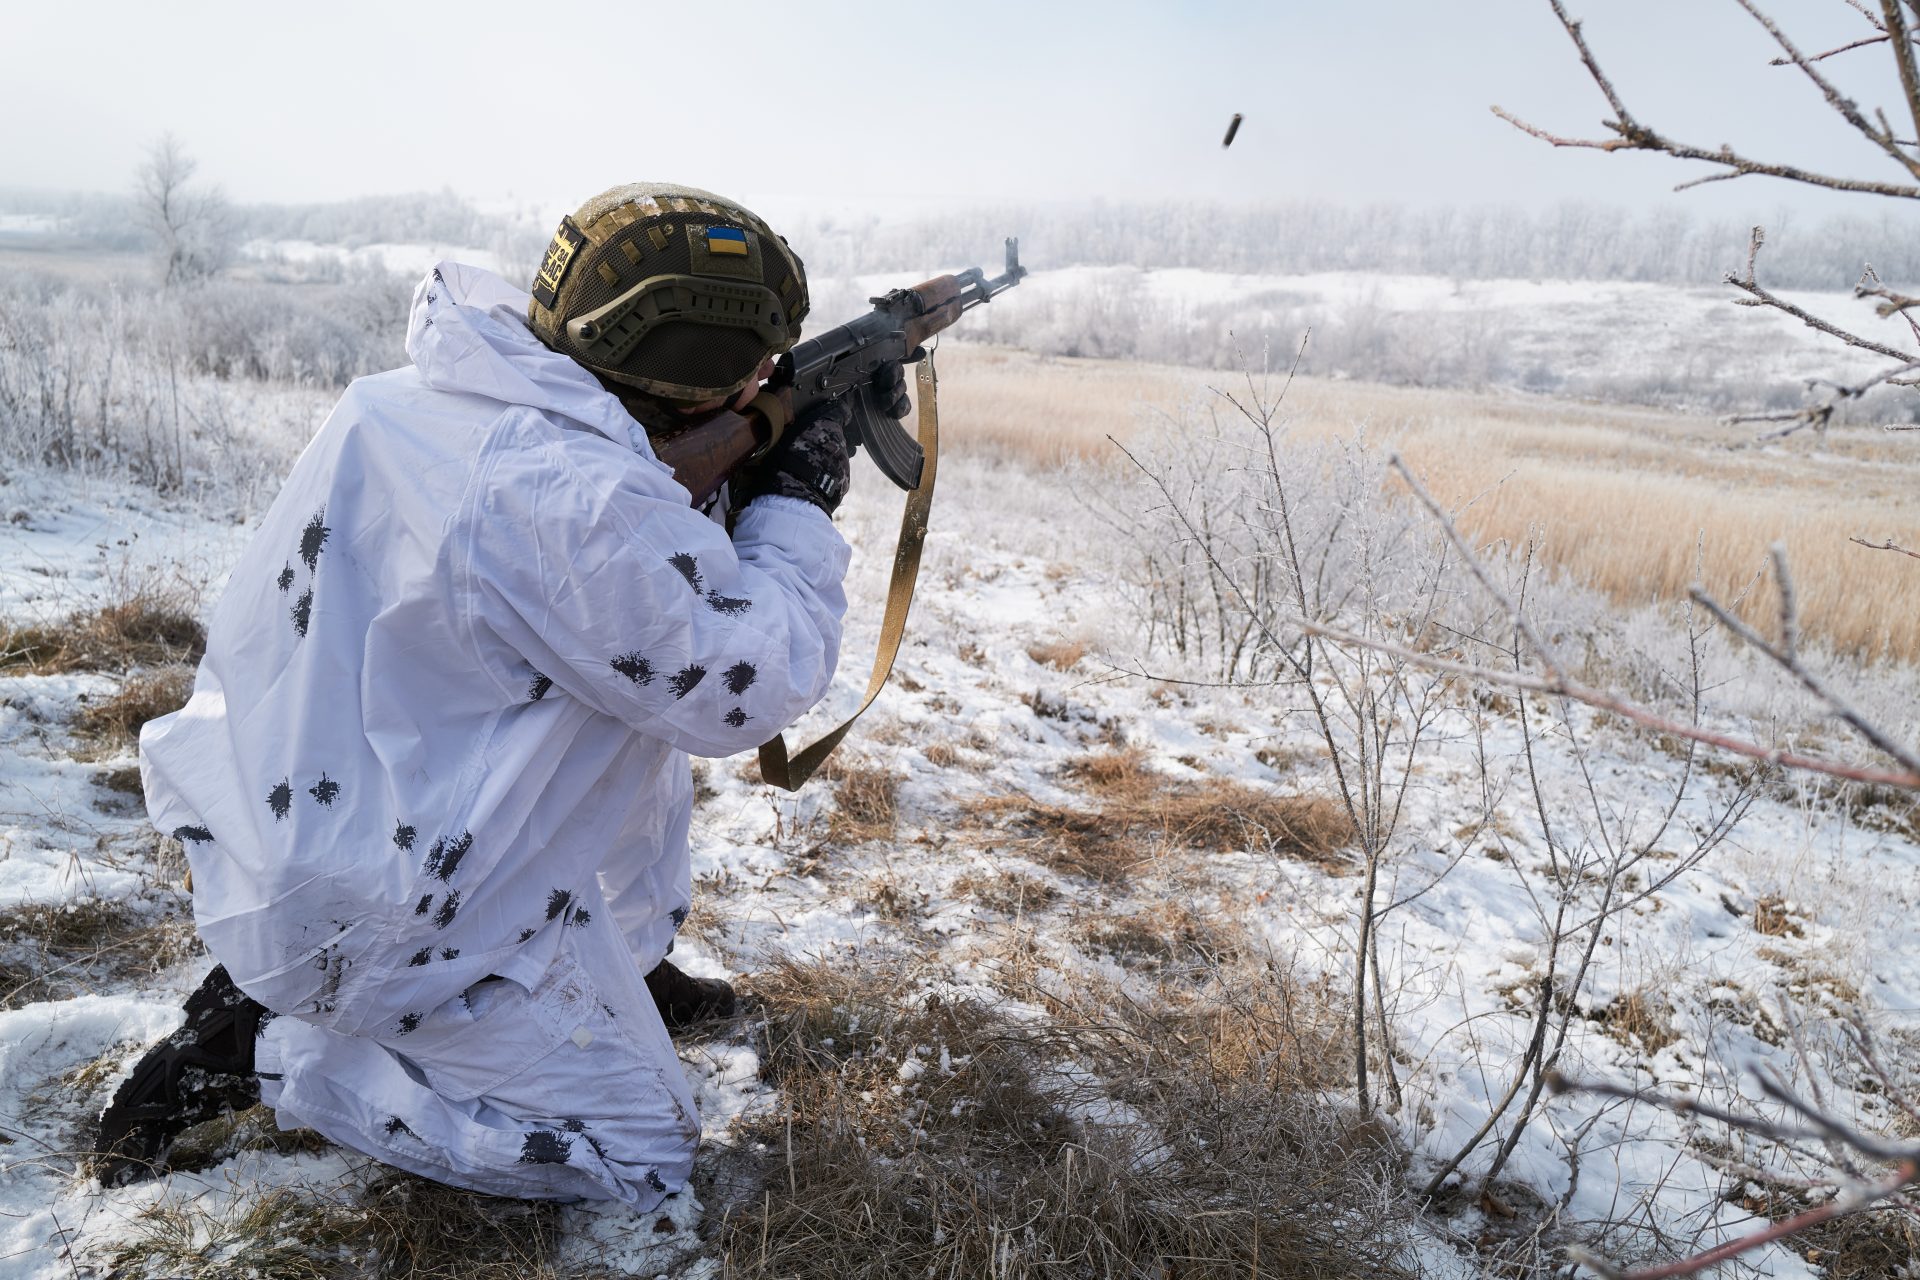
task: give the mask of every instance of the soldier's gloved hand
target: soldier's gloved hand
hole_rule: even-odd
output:
[[[903,364],[895,362],[883,366],[872,375],[867,392],[871,399],[872,405],[885,415],[897,419],[904,418],[911,410],[912,404],[906,390],[906,377]]]
[[[819,405],[789,427],[771,451],[739,476],[737,487],[741,507],[762,495],[779,495],[813,503],[832,516],[849,488],[849,460],[845,430],[851,419],[850,407],[840,398]]]

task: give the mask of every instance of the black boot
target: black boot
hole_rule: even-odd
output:
[[[735,992],[725,980],[693,978],[664,960],[644,978],[664,1023],[671,1032],[707,1019],[731,1016],[735,1007]]]
[[[103,1186],[123,1186],[166,1172],[165,1158],[179,1133],[228,1111],[243,1110],[259,1102],[259,1086],[254,1071],[254,1039],[267,1011],[233,985],[223,966],[216,966],[185,1004],[186,1020],[181,1029],[149,1049],[99,1118],[96,1170]]]

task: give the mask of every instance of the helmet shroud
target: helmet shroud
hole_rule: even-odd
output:
[[[803,264],[782,239],[748,209],[711,193],[688,187],[642,183],[615,187],[592,198],[561,222],[532,283],[528,325],[543,342],[610,381],[668,402],[697,403],[733,395],[751,382],[763,359],[788,351],[797,339],[810,303]]]

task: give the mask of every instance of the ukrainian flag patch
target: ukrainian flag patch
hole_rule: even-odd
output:
[[[737,228],[721,226],[708,227],[705,234],[708,253],[715,255],[747,256],[749,252],[745,232]]]

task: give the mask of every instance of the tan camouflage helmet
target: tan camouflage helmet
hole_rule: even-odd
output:
[[[636,182],[595,195],[561,223],[532,282],[528,324],[545,344],[608,379],[667,401],[692,404],[733,395],[750,382],[763,359],[792,348],[810,304],[804,268],[796,253],[758,217],[733,201],[696,188]]]

